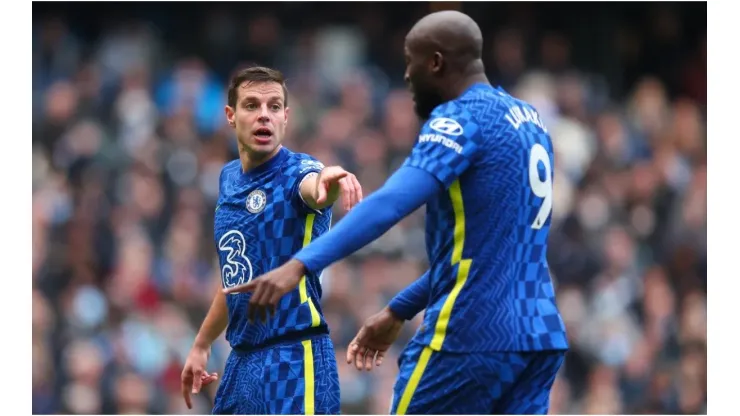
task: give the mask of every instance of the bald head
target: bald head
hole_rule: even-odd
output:
[[[406,39],[409,46],[413,48],[417,47],[426,50],[439,52],[444,56],[453,61],[460,61],[460,65],[470,61],[481,59],[483,38],[480,28],[475,21],[466,14],[456,11],[441,11],[430,14],[419,20],[409,32]]]
[[[416,113],[423,119],[429,117],[434,108],[444,102],[456,98],[471,85],[478,83],[488,83],[482,59],[482,35],[479,27],[468,15],[455,11],[443,11],[430,14],[418,21],[407,35],[404,50],[406,65],[405,80],[409,86],[414,98]]]

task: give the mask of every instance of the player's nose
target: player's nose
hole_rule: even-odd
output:
[[[264,123],[270,121],[270,115],[266,107],[267,106],[263,106],[258,118],[258,121]]]
[[[269,119],[270,117],[270,111],[267,104],[263,104],[261,107],[260,112],[260,118],[264,118]]]

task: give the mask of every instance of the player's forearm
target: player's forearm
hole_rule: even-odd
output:
[[[325,268],[334,262],[353,253],[384,234],[394,225],[422,205],[442,189],[441,183],[431,174],[416,168],[406,167],[400,169],[390,177],[384,186],[364,200],[354,208],[330,231],[320,237],[296,254],[295,258],[302,263],[307,270],[316,272]]]
[[[405,320],[411,320],[421,311],[427,306],[431,290],[430,273],[428,269],[422,276],[417,279],[394,297],[388,305],[392,312],[399,317]]]
[[[208,312],[195,339],[194,346],[199,348],[208,349],[212,344],[221,334],[226,329],[228,322],[228,310],[225,295],[219,290],[215,296]]]

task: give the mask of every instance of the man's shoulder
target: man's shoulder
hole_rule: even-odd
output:
[[[220,180],[222,181],[227,179],[228,175],[237,172],[241,169],[241,163],[239,158],[226,162],[221,169]]]
[[[288,160],[292,163],[300,163],[305,160],[318,161],[316,158],[309,154],[301,152],[297,152],[290,149],[286,147],[284,148],[288,155]]]
[[[494,112],[501,108],[506,95],[491,86],[476,86],[453,100],[448,101],[437,106],[432,112],[426,123],[430,128],[434,129],[447,126],[448,129],[455,125],[448,120],[453,120],[457,123],[464,124],[479,124],[482,115],[486,115]]]
[[[233,170],[237,168],[241,168],[241,162],[239,158],[235,158],[230,161],[226,162],[223,168],[223,170]]]
[[[441,104],[434,109],[424,124],[422,131],[425,133],[434,134],[441,134],[448,139],[456,141],[465,140],[469,140],[478,134],[481,128],[481,106],[471,105],[470,101],[466,99],[469,93],[454,100]]]
[[[466,111],[470,113],[475,117],[479,119],[489,119],[497,113],[503,113],[508,106],[507,103],[516,99],[501,89],[488,86],[485,88],[478,88],[462,96],[457,100],[457,104]]]
[[[283,172],[288,175],[300,176],[311,171],[320,171],[326,166],[314,157],[306,153],[294,152],[289,150],[289,156],[283,168]]]

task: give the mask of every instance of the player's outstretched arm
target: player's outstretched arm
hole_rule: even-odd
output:
[[[206,366],[211,350],[211,345],[221,333],[225,330],[228,323],[228,312],[225,296],[219,290],[215,296],[210,308],[198,333],[187,359],[181,375],[181,386],[183,397],[188,408],[192,409],[191,393],[195,394],[199,393],[202,387],[212,383],[217,379],[217,373],[209,374],[206,370]]]
[[[434,176],[420,169],[409,167],[403,167],[392,175],[382,187],[359,204],[332,229],[305,247],[294,256],[304,267],[306,271],[319,272],[335,262],[350,255],[380,237],[396,224],[441,191],[443,186]]]
[[[250,315],[258,313],[264,320],[267,310],[274,308],[283,295],[298,286],[302,276],[308,271],[319,272],[334,262],[348,256],[381,236],[399,221],[421,206],[443,189],[442,184],[431,174],[423,170],[412,167],[402,167],[387,180],[386,184],[352,209],[333,229],[315,240],[296,254],[294,258],[282,266],[245,284],[226,289],[225,293],[253,292],[250,302]]]
[[[353,362],[358,370],[364,369],[369,371],[373,368],[373,364],[380,366],[387,351],[397,338],[404,321],[411,319],[427,306],[431,292],[430,275],[428,270],[418,279],[393,298],[389,305],[378,313],[372,316],[366,320],[348,347],[346,359],[349,364]]]
[[[323,168],[320,173],[311,173],[300,183],[300,190],[301,196],[307,205],[313,209],[319,210],[328,207],[337,201],[341,193],[342,197],[342,205],[345,210],[348,211],[363,199],[363,195],[361,186],[355,175],[345,170],[339,166],[332,166]]]

